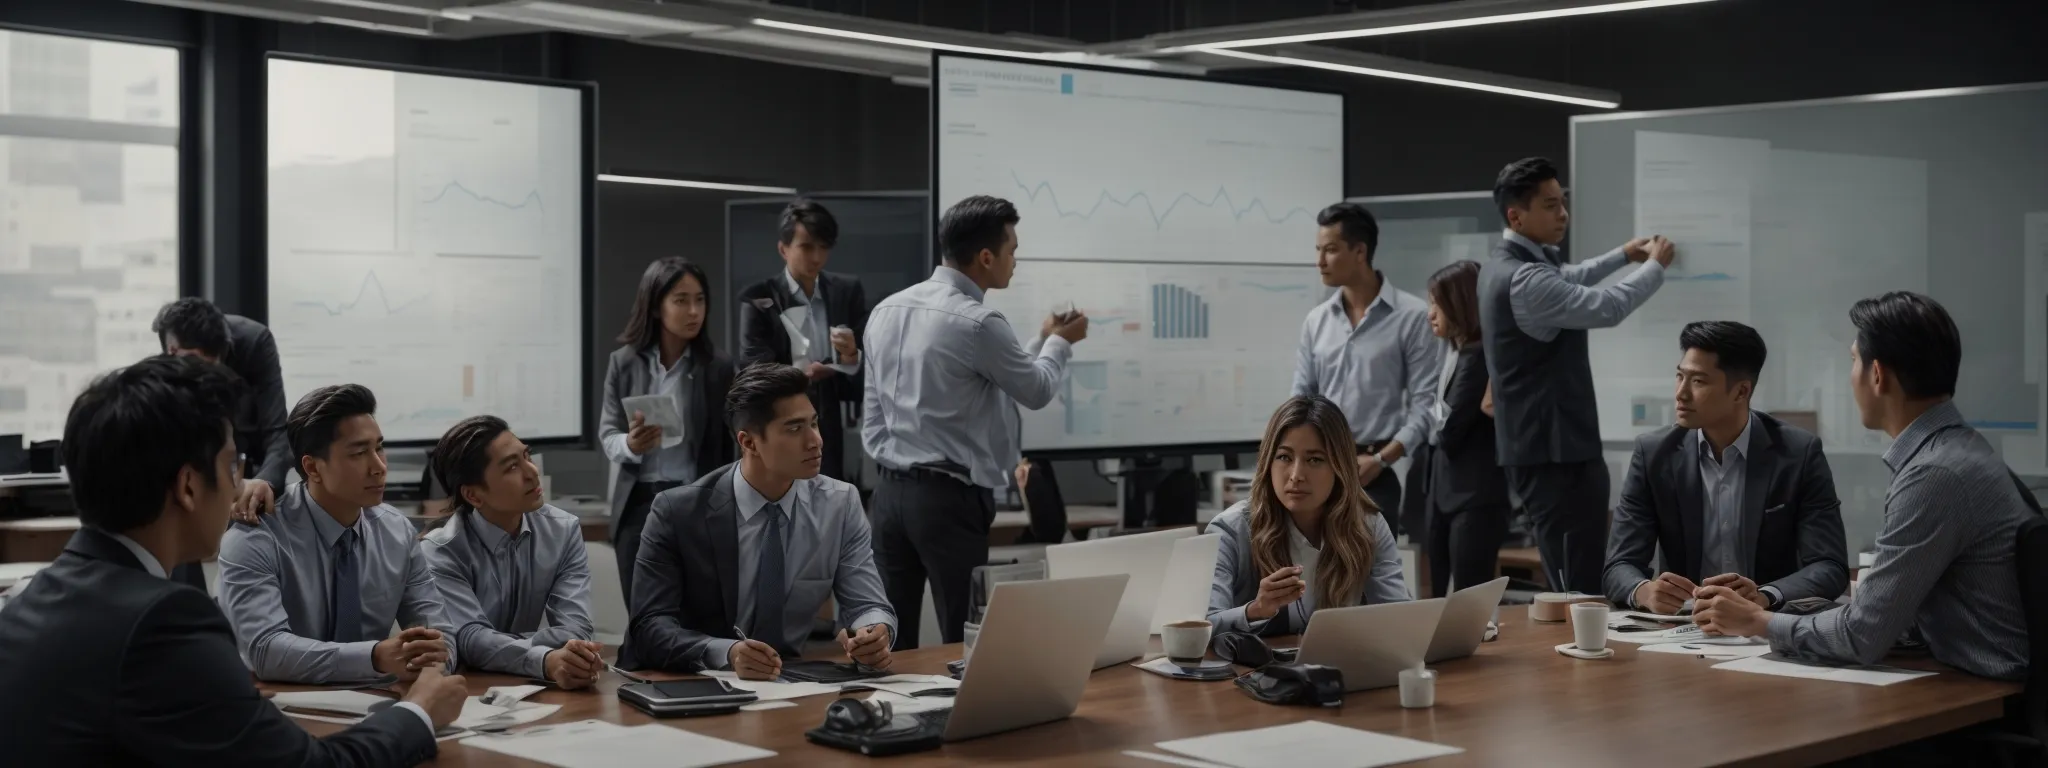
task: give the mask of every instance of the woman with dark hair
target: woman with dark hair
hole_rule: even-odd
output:
[[[678,256],[654,260],[643,273],[626,326],[616,340],[622,345],[609,356],[599,434],[606,457],[620,465],[610,498],[612,524],[610,537],[616,553],[622,591],[630,605],[632,577],[642,525],[656,494],[686,484],[735,460],[734,441],[723,407],[734,373],[729,359],[718,354],[704,328],[711,311],[708,296],[708,279],[701,268]],[[683,420],[683,434],[668,434],[659,426],[647,424],[644,413],[627,411],[625,398],[660,393],[672,397]]]
[[[1510,505],[1507,497],[1505,476],[1496,459],[1494,421],[1482,406],[1489,381],[1480,335],[1477,288],[1480,265],[1470,260],[1454,262],[1433,274],[1427,286],[1430,330],[1449,345],[1433,411],[1436,432],[1429,481],[1428,569],[1433,595],[1444,596],[1455,579],[1456,587],[1470,587],[1494,579],[1499,550],[1507,534]]]
[[[1356,445],[1344,414],[1334,402],[1319,396],[1297,396],[1285,401],[1270,419],[1261,446],[1250,497],[1232,506],[1209,525],[1221,538],[1207,616],[1217,632],[1235,631],[1271,635],[1300,634],[1316,609],[1408,601],[1395,537],[1380,510],[1355,482]]]

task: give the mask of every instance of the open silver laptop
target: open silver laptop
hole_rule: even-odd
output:
[[[958,741],[1068,718],[1076,710],[1092,669],[1092,663],[1130,579],[1126,574],[1004,583],[996,585],[971,658],[947,718],[943,740]]]
[[[1056,579],[1125,574],[1130,578],[1095,659],[1092,668],[1100,669],[1138,658],[1148,650],[1162,585],[1177,542],[1197,534],[1194,527],[1175,529],[1049,546],[1045,550],[1048,577]],[[1206,594],[1207,584],[1205,580],[1202,585]],[[1213,553],[1210,566],[1213,571]]]
[[[1444,598],[1318,610],[1313,615],[1301,642],[1298,662],[1332,667],[1341,671],[1347,692],[1397,685],[1399,671],[1422,665],[1446,602]]]
[[[1446,598],[1446,603],[1425,657],[1427,663],[1470,656],[1483,641],[1487,624],[1492,618],[1509,582],[1506,576],[1491,581],[1459,590]]]

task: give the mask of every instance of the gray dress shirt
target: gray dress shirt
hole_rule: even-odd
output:
[[[1065,376],[1072,347],[1057,335],[1023,348],[1006,317],[982,303],[984,294],[964,273],[941,265],[930,279],[884,299],[870,314],[864,347],[867,351],[862,432],[864,448],[881,466],[899,471],[947,463],[965,469],[971,484],[990,489],[1006,488],[1021,454],[1017,406],[1038,410],[1053,401]]]
[[[664,434],[661,442],[647,454],[635,454],[628,448],[629,432],[624,431],[606,436],[603,447],[608,459],[616,463],[637,465],[636,478],[643,482],[667,482],[684,483],[694,481],[699,475],[695,453],[695,440],[684,439],[696,425],[690,423],[690,410],[686,398],[694,396],[695,360],[687,348],[674,366],[664,368],[660,362],[659,345],[649,345],[641,357],[652,373],[653,393],[667,394],[675,401],[677,410],[682,415],[684,435]]]
[[[815,616],[827,598],[837,597],[839,626],[856,629],[876,624],[888,625],[893,643],[897,622],[874,561],[870,530],[856,490],[849,484],[823,476],[795,482],[779,501],[768,499],[752,486],[737,467],[731,474],[737,513],[737,620],[742,627],[754,626],[754,591],[767,517],[761,510],[772,501],[781,504],[784,514],[785,582],[789,591],[784,607],[784,647],[800,649],[806,645]],[[733,639],[710,639],[705,649],[707,660],[729,661]],[[836,518],[843,522],[838,541],[822,540],[827,521]]]
[[[1347,418],[1356,443],[1396,439],[1411,451],[1425,442],[1431,431],[1431,409],[1442,362],[1441,345],[1429,329],[1426,302],[1383,281],[1378,296],[1368,305],[1357,325],[1351,324],[1341,289],[1311,311],[1303,322],[1292,388],[1294,395],[1319,395],[1334,401]]]
[[[1744,427],[1720,459],[1716,459],[1703,430],[1696,430],[1693,438],[1697,443],[1700,477],[1704,496],[1701,555],[1701,573],[1705,575],[1748,574],[1753,572],[1752,553],[1743,551],[1741,544],[1742,508],[1745,495],[1750,438],[1757,422],[1753,412]],[[1782,601],[1782,594],[1772,585],[1758,587],[1774,607]]]
[[[1811,616],[1772,614],[1767,633],[1773,650],[1785,655],[1844,663],[1871,664],[1885,656],[1907,630],[1915,625],[1936,660],[1975,675],[2008,680],[2025,679],[2030,649],[2016,576],[2016,537],[2019,526],[2036,512],[2019,495],[2005,464],[1984,438],[1967,424],[1957,407],[1945,402],[1920,415],[1882,456],[1894,474],[1886,500],[1885,520],[1877,535],[1875,564],[1860,578],[1847,605]]]
[[[263,518],[260,525],[233,524],[223,536],[218,560],[220,568],[217,600],[232,625],[245,662],[260,680],[317,684],[374,680],[382,676],[373,665],[375,643],[390,635],[394,623],[438,629],[449,643],[449,668],[454,670],[459,653],[442,598],[420,547],[413,524],[389,504],[363,508],[355,525],[363,641],[340,643],[317,639],[331,636],[328,605],[336,546],[345,528],[310,498],[303,483],[294,483],[277,500],[277,512]]]
[[[1207,616],[1216,632],[1261,632],[1269,621],[1284,618],[1292,632],[1304,630],[1318,607],[1314,580],[1320,553],[1313,560],[1305,556],[1316,551],[1289,522],[1290,557],[1304,568],[1301,576],[1308,587],[1302,596],[1270,620],[1249,621],[1244,613],[1247,605],[1257,597],[1257,583],[1270,574],[1250,573],[1252,539],[1249,501],[1239,501],[1211,522],[1209,531],[1221,534]],[[1359,604],[1379,604],[1411,600],[1404,581],[1398,545],[1383,514],[1367,515],[1367,534],[1371,537],[1372,563]]]
[[[1508,293],[1515,321],[1526,335],[1548,342],[1562,329],[1596,329],[1616,326],[1660,288],[1664,280],[1664,267],[1654,260],[1646,261],[1641,268],[1615,284],[1601,288],[1591,288],[1628,262],[1625,252],[1618,248],[1587,262],[1564,265],[1557,247],[1540,245],[1511,230],[1503,230],[1503,237],[1550,261],[1550,265],[1524,264],[1515,273]]]
[[[572,639],[590,640],[594,635],[590,615],[589,576],[580,520],[574,515],[548,505],[524,514],[518,534],[512,536],[474,511],[459,512],[424,538],[422,548],[444,600],[449,621],[458,627],[456,641],[469,667],[545,679],[545,655]]]

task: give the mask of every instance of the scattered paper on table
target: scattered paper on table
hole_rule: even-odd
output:
[[[1750,638],[1710,635],[1706,634],[1698,625],[1687,624],[1665,630],[1651,631],[1623,632],[1610,628],[1607,633],[1609,643],[1617,642],[1641,645],[1668,643],[1679,643],[1717,645],[1749,645],[1753,643]]]
[[[1215,734],[1207,736],[1157,743],[1157,748],[1202,760],[1239,768],[1290,768],[1306,765],[1328,768],[1376,768],[1461,753],[1460,748],[1340,726],[1320,721],[1304,721],[1280,726]]]
[[[480,699],[489,704],[497,706],[508,706],[515,702],[521,701],[535,693],[545,690],[546,686],[538,685],[522,685],[520,686],[495,686],[487,689]]]
[[[1161,656],[1151,660],[1129,665],[1139,669],[1171,678],[1180,679],[1192,679],[1182,676],[1189,667],[1171,661],[1169,657]],[[1206,669],[1220,667],[1231,667],[1230,662],[1218,660],[1205,660],[1196,666],[1195,669]]]
[[[797,706],[793,701],[787,700],[772,700],[768,701],[759,701],[749,704],[741,706],[739,710],[746,711],[762,711],[786,708],[792,708]]]
[[[278,707],[332,714],[350,714],[360,716],[367,716],[373,707],[389,706],[395,700],[390,697],[343,689],[329,689],[278,693],[271,698],[271,702]]]
[[[724,679],[736,688],[753,692],[763,701],[770,701],[799,698],[817,695],[840,693],[841,683],[788,683],[769,681],[740,680],[731,671],[708,671],[701,674],[706,676]]]
[[[1661,623],[1692,623],[1692,616],[1675,614],[1669,615],[1642,611],[1628,610],[1614,612],[1614,616],[1624,618]]]
[[[628,728],[596,719],[560,725],[533,727],[515,734],[474,736],[463,741],[464,746],[508,755],[564,768],[611,768],[622,764],[651,768],[703,768],[774,757],[776,752],[701,735],[659,723]]]
[[[1764,655],[1771,651],[1768,642],[1740,645],[1688,643],[1660,643],[1643,645],[1637,650],[1645,652],[1703,656],[1709,659],[1724,660],[1747,658]]]
[[[1776,654],[1772,654],[1715,664],[1713,669],[1882,686],[1933,675],[1938,673],[1875,665],[1855,666],[1832,666],[1788,660]]]
[[[918,692],[936,689],[957,689],[961,682],[948,677],[924,675],[901,675],[875,680],[845,684],[849,686],[861,686],[906,696],[911,696]],[[917,678],[899,680],[895,678]]]
[[[479,697],[471,697],[465,700],[462,712],[451,725],[456,728],[471,729],[490,727],[507,727],[536,722],[554,714],[561,709],[561,705],[526,702],[515,702],[513,706],[505,707],[483,704]]]

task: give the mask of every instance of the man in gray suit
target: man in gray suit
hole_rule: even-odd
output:
[[[1749,408],[1767,349],[1757,331],[1738,322],[1693,322],[1681,330],[1675,401],[1678,424],[1638,438],[1614,520],[1604,580],[1608,597],[1617,604],[1662,614],[1679,613],[1700,586],[1721,586],[1767,610],[1777,610],[1790,601],[1813,597],[1831,601],[1845,590],[1849,580],[1844,529],[1830,469],[1817,436]],[[1651,555],[1661,550],[1664,569],[1651,577]]]

